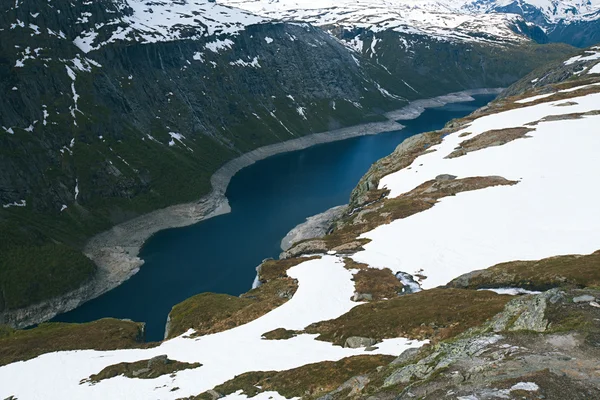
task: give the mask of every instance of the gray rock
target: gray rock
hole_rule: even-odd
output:
[[[279,257],[281,259],[286,259],[295,257],[306,254],[324,253],[329,250],[326,242],[322,240],[316,239],[300,243],[281,253]]]
[[[574,303],[590,302],[595,301],[595,300],[594,296],[586,295],[583,295],[572,298]]]
[[[373,295],[369,293],[354,293],[353,299],[352,300],[357,302],[360,301],[372,301],[373,299]]]
[[[407,362],[412,361],[416,357],[419,352],[420,348],[409,348],[399,355],[396,359],[392,361],[391,365],[394,365],[403,364]]]
[[[371,380],[366,376],[357,376],[350,379],[333,391],[324,396],[321,397],[317,400],[331,400],[335,398],[335,395],[350,388],[350,392],[345,396],[349,397],[353,396],[361,392]]]
[[[211,396],[212,400],[216,400],[220,398],[225,397],[223,395],[219,393],[212,389],[205,392],[207,395]]]
[[[548,326],[548,321],[545,317],[545,312],[547,305],[547,299],[542,296],[536,296],[527,304],[525,309],[509,329],[511,331],[525,330],[539,332],[545,332]]]
[[[497,315],[490,321],[489,325],[494,332],[528,330],[526,331],[545,332],[548,326],[548,320],[544,317],[548,302],[555,303],[564,297],[564,293],[557,289],[552,289],[548,291],[534,296],[521,297],[508,302],[503,312]]]
[[[150,368],[141,368],[141,369],[133,371],[132,374],[135,377],[145,374],[149,372],[150,372]]]
[[[443,174],[436,176],[435,180],[439,182],[442,181],[448,181],[456,179],[457,177],[453,175],[447,174]]]
[[[294,228],[285,236],[281,242],[281,249],[285,251],[292,247],[293,244],[303,240],[319,238],[325,235],[331,227],[332,222],[342,216],[347,208],[346,204],[341,206],[334,207],[322,213],[307,218],[306,222],[298,225]]]
[[[352,337],[348,337],[344,345],[345,348],[356,348],[369,347],[374,345],[379,341],[375,340],[377,339],[354,336]]]
[[[291,299],[293,295],[293,294],[290,290],[286,290],[278,293],[278,297],[280,298],[284,298]]]
[[[149,360],[148,361],[148,368],[151,369],[156,367],[157,366],[168,364],[169,360],[167,355],[160,355],[154,357]]]

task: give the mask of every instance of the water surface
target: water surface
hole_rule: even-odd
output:
[[[307,149],[270,157],[242,170],[232,178],[226,194],[232,209],[231,213],[213,218],[188,227],[172,229],[159,232],[148,240],[140,252],[140,257],[146,261],[140,272],[120,286],[72,311],[59,316],[54,320],[68,322],[85,322],[105,317],[125,318],[146,322],[146,336],[149,341],[162,340],[167,316],[172,306],[198,293],[211,292],[239,295],[249,290],[256,274],[255,267],[268,257],[276,258],[280,252],[280,242],[289,230],[309,217],[335,206],[347,203],[351,191],[373,162],[391,153],[404,139],[419,133],[442,128],[449,120],[467,115],[493,99],[494,95],[480,95],[472,102],[451,104],[440,108],[428,109],[417,119],[400,122],[407,127],[402,130],[370,136],[364,136],[316,146]]]

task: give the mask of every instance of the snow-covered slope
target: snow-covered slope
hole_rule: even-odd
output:
[[[465,2],[464,9],[469,10],[488,12],[515,12],[525,15],[535,13],[536,10],[542,15],[549,24],[556,23],[560,21],[568,21],[568,22],[597,20],[599,18],[600,6],[600,1],[596,0],[490,0],[477,0]]]
[[[494,14],[489,16],[481,13],[464,12],[458,3],[439,1],[404,1],[370,0],[315,1],[305,0],[301,1],[287,0],[273,1],[255,0],[251,1],[239,0],[218,0],[222,3],[242,8],[257,14],[276,19],[305,21],[317,25],[331,28],[340,27],[350,30],[360,28],[378,32],[388,29],[392,29],[398,32],[409,33],[426,34],[441,40],[455,39],[471,41],[518,41],[525,40],[511,29],[520,18],[515,15]]]
[[[223,4],[234,5],[260,15],[278,19],[306,21],[323,26],[333,25],[346,28],[362,28],[378,31],[386,29],[427,33],[441,39],[456,38],[471,40],[479,39],[508,40],[517,40],[515,33],[521,30],[515,26],[525,21],[542,27],[548,34],[560,27],[574,23],[585,23],[596,22],[600,17],[600,2],[596,0],[592,1],[572,0],[559,1],[555,0],[533,0],[529,1],[517,0],[402,0],[398,1],[382,0],[344,0],[340,1],[288,0],[267,1],[263,0],[217,0]],[[567,33],[560,41],[571,42],[575,33]],[[593,29],[600,29],[595,24]]]
[[[199,394],[227,381],[242,373],[253,371],[286,370],[307,364],[329,360],[334,361],[354,355],[377,354],[399,355],[408,348],[421,346],[426,343],[400,338],[387,340],[377,345],[378,349],[365,353],[364,347],[353,349],[336,346],[326,342],[315,340],[316,335],[303,334],[288,340],[263,340],[260,335],[277,328],[302,329],[311,323],[338,317],[358,304],[350,300],[354,291],[352,276],[356,271],[347,270],[341,258],[334,256],[325,256],[321,259],[308,261],[288,270],[289,276],[299,281],[299,288],[291,300],[268,314],[248,324],[220,333],[194,338],[189,336],[192,332],[168,341],[157,347],[145,350],[97,351],[76,351],[47,354],[29,361],[11,364],[0,369],[0,398],[39,399],[178,399]],[[121,376],[98,383],[81,382],[109,365],[146,359],[164,354],[171,359],[189,362],[201,362],[202,366],[170,375],[164,375],[156,379],[131,379]]]
[[[594,151],[600,144],[600,84],[555,91],[548,96],[533,96],[517,101],[521,107],[479,118],[460,130],[446,137],[440,145],[431,148],[431,152],[416,159],[411,166],[383,178],[379,185],[390,190],[390,199],[411,191],[422,183],[443,174],[450,174],[460,179],[468,177],[499,176],[518,182],[515,186],[501,186],[463,193],[444,199],[432,209],[378,228],[361,236],[371,240],[353,259],[382,268],[394,267],[405,272],[427,276],[423,283],[424,288],[432,288],[446,283],[459,275],[503,262],[518,260],[534,260],[562,254],[588,254],[600,249],[600,213],[597,208],[598,188],[586,184],[600,168],[600,162]],[[499,146],[486,148],[455,158],[447,157],[463,143],[496,130],[516,129],[531,128],[525,137]],[[399,251],[398,238],[402,238]],[[591,89],[594,93],[583,94]]]
[[[266,19],[242,10],[221,5],[205,0],[169,1],[120,0],[106,6],[116,8],[115,18],[109,18],[106,22],[97,23],[85,30],[75,39],[75,43],[84,51],[88,52],[109,43],[120,41],[129,41],[141,43],[147,43],[183,39],[195,39],[217,34],[235,34],[249,25],[265,22]],[[85,3],[78,20],[82,24],[94,19],[94,13],[85,9]]]

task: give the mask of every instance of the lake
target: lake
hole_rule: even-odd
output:
[[[146,261],[138,273],[120,286],[70,312],[57,316],[53,321],[70,322],[85,322],[107,317],[129,319],[146,322],[146,340],[151,341],[162,340],[168,313],[174,305],[198,293],[211,292],[239,295],[249,290],[256,275],[255,267],[265,258],[277,258],[280,252],[280,242],[287,232],[310,216],[348,202],[350,193],[372,163],[389,154],[405,139],[419,133],[442,128],[449,120],[467,115],[492,100],[496,95],[479,95],[471,102],[450,104],[439,108],[428,109],[416,119],[400,122],[406,126],[403,130],[333,142],[270,157],[242,170],[232,178],[226,194],[232,209],[231,213],[216,217],[191,226],[161,231],[149,239],[140,252],[140,257]]]

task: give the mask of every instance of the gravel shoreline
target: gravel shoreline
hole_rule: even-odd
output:
[[[213,174],[211,178],[212,192],[195,202],[171,206],[148,213],[118,225],[91,238],[84,248],[84,252],[98,267],[98,272],[92,281],[78,289],[64,295],[24,309],[11,311],[0,314],[0,321],[21,328],[45,321],[61,313],[67,312],[123,283],[138,272],[143,263],[138,254],[145,241],[157,232],[166,229],[184,227],[231,211],[225,192],[231,179],[238,171],[272,155],[304,149],[316,145],[366,135],[370,135],[402,129],[402,125],[395,121],[415,119],[427,108],[440,107],[450,103],[471,101],[473,95],[490,94],[498,94],[503,89],[477,89],[454,93],[430,99],[417,100],[398,110],[387,113],[388,121],[365,124],[309,135],[283,142],[261,147],[228,162]]]

